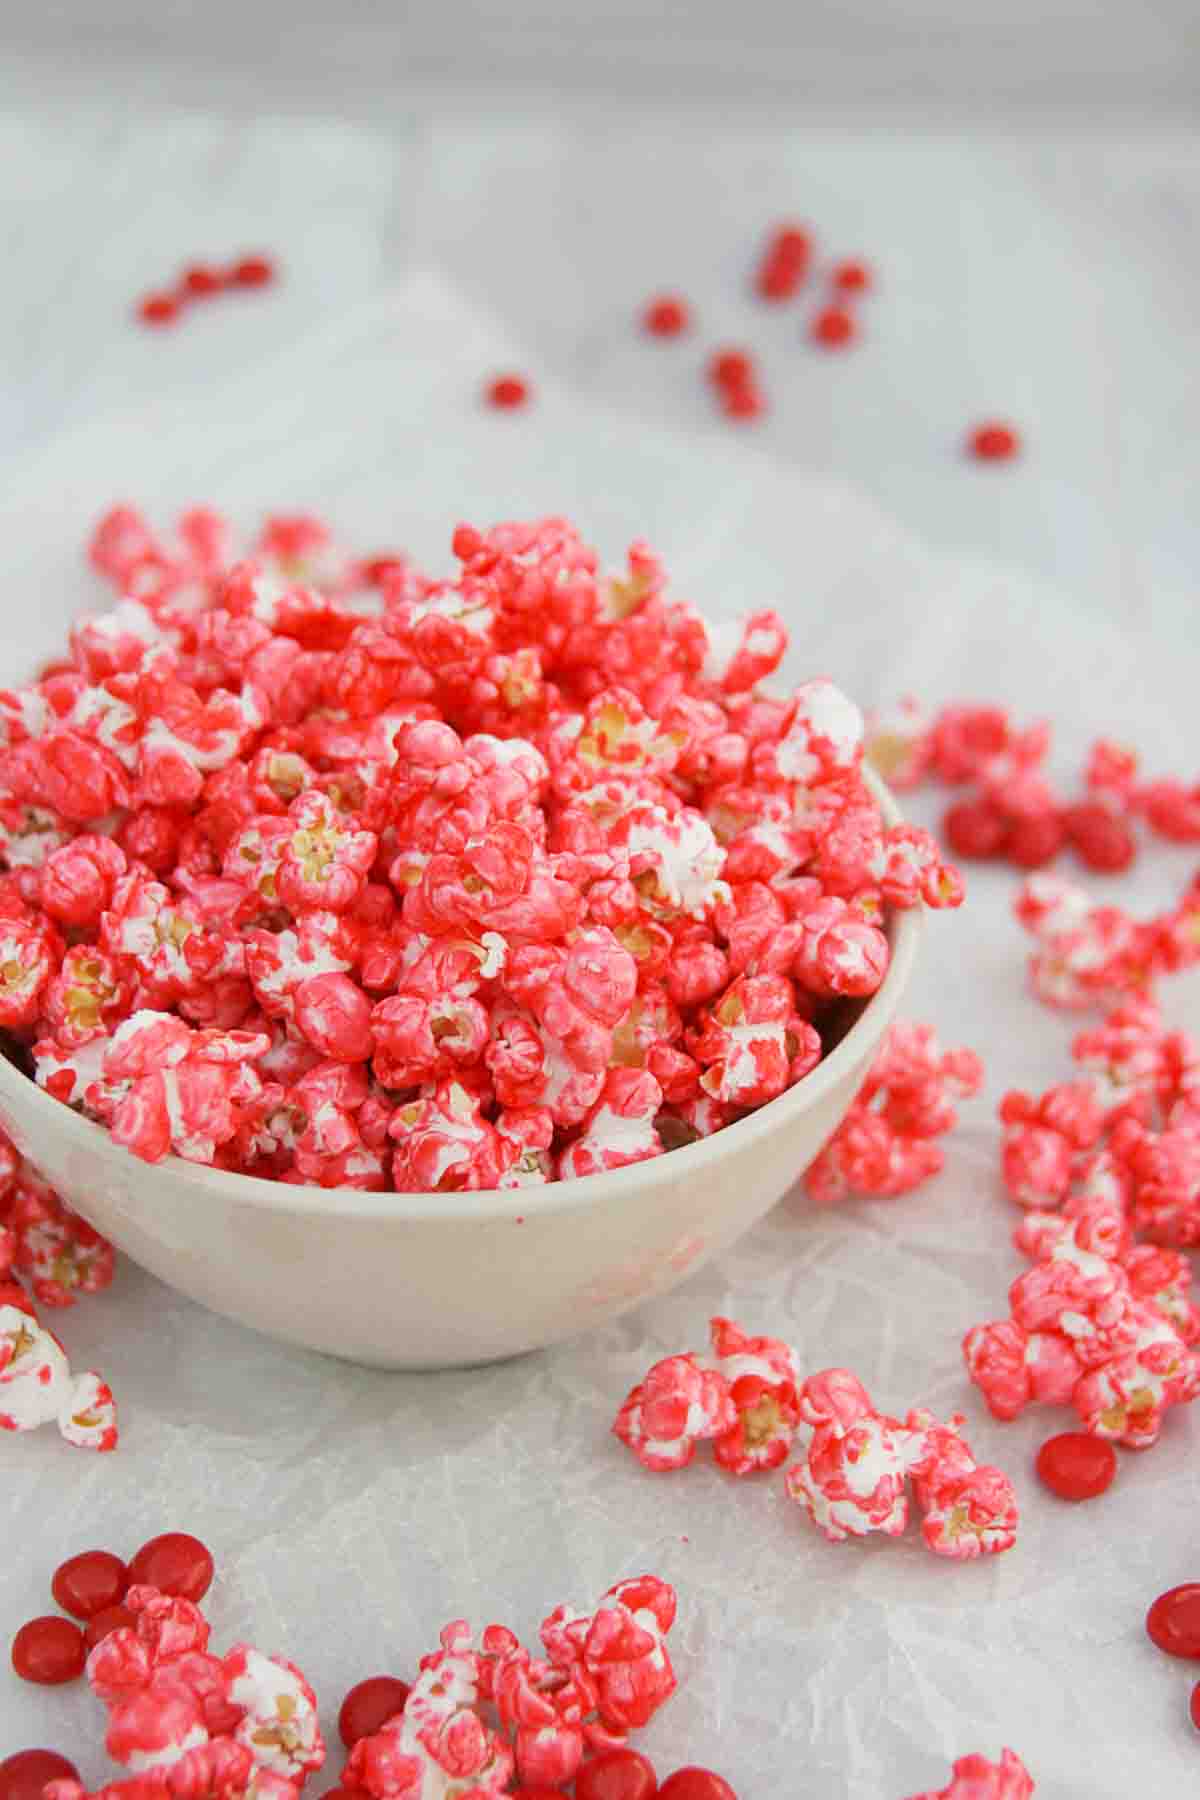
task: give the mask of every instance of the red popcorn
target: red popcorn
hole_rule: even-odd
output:
[[[0,1430],[20,1432],[54,1421],[67,1443],[104,1452],[115,1449],[118,1437],[115,1402],[107,1385],[94,1371],[73,1377],[65,1352],[56,1337],[39,1324],[21,1288],[14,1289],[14,1298],[0,1285]]]
[[[1018,1755],[1010,1750],[1003,1749],[999,1763],[993,1764],[981,1755],[972,1754],[955,1761],[951,1782],[942,1789],[912,1796],[910,1800],[1030,1800],[1036,1786]]]
[[[612,1429],[649,1471],[660,1472],[686,1467],[693,1459],[698,1441],[717,1438],[735,1429],[738,1413],[724,1374],[707,1366],[705,1360],[690,1353],[658,1362],[628,1396]]]
[[[777,1339],[747,1336],[734,1321],[715,1317],[711,1322],[712,1358],[726,1383],[735,1421],[717,1435],[714,1447],[717,1463],[734,1475],[778,1467],[785,1461],[799,1423],[797,1388],[799,1373],[793,1348]]]
[[[613,579],[562,519],[455,532],[458,580],[432,581],[400,556],[367,562],[338,550],[319,519],[272,518],[243,560],[218,516],[198,508],[162,537],[130,509],[116,509],[95,532],[91,560],[116,591],[115,607],[76,624],[68,658],[28,686],[0,695],[0,848],[10,942],[7,1029],[33,1044],[37,1080],[149,1161],[172,1154],[290,1182],[381,1188],[506,1187],[616,1168],[718,1127],[799,1082],[819,1060],[832,1001],[875,992],[887,969],[886,909],[957,903],[961,886],[926,833],[883,826],[861,773],[863,722],[855,705],[824,679],[777,698],[758,691],[787,648],[782,621],[766,610],[714,625],[669,594],[661,561],[640,542]],[[363,1084],[321,1093],[305,1080],[325,1064],[360,1071]],[[38,1275],[71,1250],[58,1218],[44,1228]],[[897,1178],[913,1180],[927,1153],[907,1151]],[[745,370],[721,367],[720,382],[746,385]],[[343,598],[366,587],[370,614]]]
[[[796,1441],[802,1458],[786,1472],[787,1493],[806,1509],[813,1523],[833,1543],[879,1531],[895,1537],[904,1531],[908,1515],[904,1438],[896,1422],[874,1412],[865,1393],[847,1392],[848,1406],[840,1403],[836,1415],[821,1417],[829,1381],[849,1374],[845,1371],[829,1371],[813,1379],[821,1385],[821,1399],[814,1408],[806,1382],[800,1393],[801,1420]]]
[[[944,1160],[933,1139],[953,1129],[958,1120],[953,1101],[977,1093],[984,1076],[976,1054],[966,1049],[943,1051],[930,1025],[901,1023],[893,1026],[844,1120],[805,1173],[805,1185],[812,1199],[832,1204],[854,1191],[888,1197],[908,1192],[940,1171]]]

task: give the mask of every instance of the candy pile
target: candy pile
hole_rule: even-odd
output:
[[[780,1466],[795,1449],[801,1456],[785,1473],[787,1490],[831,1542],[878,1532],[898,1536],[907,1525],[909,1481],[923,1519],[922,1534],[928,1548],[940,1555],[964,1560],[1005,1551],[1014,1544],[1019,1516],[1011,1483],[996,1467],[978,1465],[960,1432],[966,1421],[958,1414],[943,1425],[923,1407],[910,1410],[903,1422],[877,1411],[861,1382],[847,1369],[828,1369],[802,1380],[794,1350],[781,1340],[749,1336],[729,1319],[711,1321],[711,1357],[689,1352],[659,1361],[625,1400],[612,1429],[649,1471],[664,1472],[688,1466],[700,1441],[712,1440],[717,1463],[736,1477]]]
[[[958,1759],[953,1766],[953,1778],[945,1788],[920,1795],[912,1796],[910,1800],[1029,1800],[1035,1789],[1035,1784],[1020,1758],[1009,1749],[1003,1749],[999,1763],[993,1764],[981,1755],[974,1754]]]
[[[804,1175],[808,1195],[822,1204],[837,1201],[852,1192],[887,1197],[908,1193],[941,1171],[945,1159],[935,1140],[953,1129],[958,1120],[953,1101],[976,1094],[982,1085],[983,1069],[978,1055],[966,1048],[942,1050],[931,1025],[916,1023],[893,1024],[849,1112]]]
[[[1102,738],[1091,746],[1083,773],[1083,797],[1070,803],[1050,783],[1043,768],[1051,746],[1051,729],[1047,720],[1020,727],[1004,706],[968,703],[951,704],[932,715],[911,697],[868,721],[867,758],[898,792],[932,779],[950,787],[971,787],[968,796],[954,803],[945,814],[944,831],[952,851],[967,858],[1004,858],[1025,869],[1045,866],[1068,846],[1092,871],[1109,873],[1125,871],[1138,855],[1137,821],[1142,821],[1154,835],[1178,844],[1200,843],[1200,785],[1172,779],[1143,780],[1136,751]]]
[[[887,970],[886,908],[957,905],[962,885],[925,831],[884,825],[862,773],[862,716],[830,682],[816,679],[777,699],[757,690],[785,653],[786,631],[771,612],[716,627],[665,594],[665,573],[646,546],[634,545],[625,578],[602,580],[593,555],[563,520],[455,532],[458,582],[434,582],[399,559],[340,558],[316,520],[269,520],[250,559],[230,566],[223,522],[204,510],[185,515],[174,545],[119,508],[96,531],[91,559],[122,596],[113,611],[77,622],[67,656],[33,685],[0,694],[8,745],[0,754],[0,1022],[50,1094],[101,1122],[133,1153],[154,1162],[170,1154],[285,1181],[408,1191],[511,1187],[620,1167],[662,1153],[664,1122],[676,1141],[710,1133],[780,1094],[817,1064],[828,1004],[874,993]],[[383,610],[364,615],[348,596],[378,585]]]
[[[272,258],[259,254],[242,257],[226,268],[206,263],[193,263],[184,267],[173,287],[148,293],[137,304],[136,315],[144,325],[159,327],[175,323],[185,307],[229,291],[255,289],[270,285],[277,279],[278,269]]]
[[[115,1268],[113,1248],[57,1196],[0,1130],[0,1430],[21,1431],[56,1422],[65,1440],[78,1447],[107,1451],[117,1446],[116,1406],[107,1383],[93,1371],[73,1377],[67,1356],[58,1338],[40,1323],[29,1290],[40,1306],[62,1309],[72,1306],[80,1295],[96,1293],[110,1286]]]
[[[83,1623],[84,1629],[58,1615],[46,1615],[26,1622],[14,1637],[11,1658],[15,1672],[23,1679],[43,1685],[60,1685],[83,1674],[88,1653],[115,1630],[136,1628],[139,1608],[126,1600],[131,1588],[153,1592],[196,1604],[210,1588],[214,1572],[213,1558],[205,1545],[189,1534],[172,1532],[154,1538],[143,1544],[127,1565],[111,1551],[96,1550],[79,1553],[61,1564],[52,1578],[51,1593],[64,1612]]]
[[[1011,1317],[975,1326],[963,1342],[968,1368],[996,1417],[1013,1419],[1032,1401],[1074,1405],[1086,1431],[1136,1449],[1154,1444],[1170,1406],[1193,1400],[1200,1391],[1200,1312],[1188,1294],[1193,1271],[1181,1248],[1200,1244],[1200,1046],[1185,1034],[1166,1030],[1156,1007],[1145,1001],[1120,1007],[1099,1029],[1078,1035],[1072,1048],[1081,1079],[1052,1087],[1039,1098],[1012,1091],[1000,1105],[1006,1133],[1002,1170],[1009,1193],[1026,1211],[1013,1240],[1034,1262],[1009,1290]]]

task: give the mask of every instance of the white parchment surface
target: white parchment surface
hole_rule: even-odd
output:
[[[274,1345],[206,1313],[125,1264],[112,1291],[58,1321],[74,1360],[107,1373],[122,1405],[123,1446],[104,1460],[71,1451],[48,1432],[0,1443],[0,1615],[6,1631],[49,1605],[49,1573],[65,1554],[98,1544],[129,1553],[146,1535],[176,1526],[202,1535],[219,1560],[210,1611],[219,1645],[241,1636],[296,1658],[317,1687],[329,1737],[345,1687],[369,1673],[409,1671],[449,1617],[501,1620],[528,1634],[558,1600],[589,1603],[620,1576],[651,1569],[677,1584],[682,1604],[673,1646],[683,1685],[642,1742],[663,1771],[688,1760],[721,1769],[744,1800],[891,1800],[942,1783],[955,1754],[1015,1747],[1050,1800],[1194,1793],[1200,1763],[1186,1715],[1189,1669],[1154,1652],[1141,1629],[1146,1605],[1161,1589],[1198,1575],[1196,1419],[1173,1412],[1158,1448],[1123,1458],[1119,1482],[1100,1502],[1074,1510],[1041,1493],[1031,1475],[1033,1449],[1068,1416],[1039,1410],[1013,1426],[992,1423],[965,1378],[957,1346],[969,1323],[1005,1312],[1005,1289],[1023,1264],[1008,1242],[1016,1214],[999,1190],[995,1104],[1004,1088],[1062,1078],[1075,1021],[1047,1013],[1023,990],[1024,938],[1010,916],[1011,874],[976,874],[963,912],[932,920],[907,1011],[984,1054],[988,1084],[949,1143],[946,1172],[916,1196],[817,1212],[796,1192],[737,1247],[670,1297],[561,1349],[481,1372],[415,1376],[377,1374]],[[405,548],[442,569],[454,523],[567,511],[611,559],[642,535],[666,554],[678,590],[716,616],[775,605],[793,629],[790,674],[830,673],[866,703],[914,690],[930,700],[997,697],[1056,717],[1063,774],[1101,730],[1140,745],[1153,769],[1196,775],[1196,647],[1143,640],[1021,574],[934,557],[850,491],[789,472],[720,434],[677,437],[545,387],[527,414],[488,414],[476,401],[485,374],[522,363],[521,352],[439,278],[422,275],[286,346],[225,386],[211,381],[63,437],[9,481],[0,509],[5,558],[5,679],[23,672],[58,621],[95,599],[79,550],[94,513],[121,497],[163,514],[208,499],[250,522],[261,508],[316,507],[362,549]],[[963,1567],[932,1559],[916,1540],[830,1546],[786,1499],[779,1477],[732,1483],[704,1464],[675,1477],[648,1477],[607,1433],[617,1402],[655,1358],[702,1342],[711,1311],[796,1341],[805,1368],[851,1365],[885,1408],[964,1409],[975,1450],[1013,1474],[1024,1508],[1017,1549],[991,1563]],[[101,1779],[100,1709],[83,1688],[37,1691],[0,1670],[0,1751],[52,1742]],[[1105,890],[1134,905],[1160,904],[1181,887],[1194,859],[1156,847],[1137,875]],[[1197,984],[1180,982],[1165,995],[1175,1023],[1197,1022]],[[914,815],[935,822],[934,799],[916,798]],[[333,1785],[338,1750],[311,1791]]]

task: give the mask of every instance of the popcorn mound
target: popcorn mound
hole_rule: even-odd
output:
[[[635,543],[623,577],[602,578],[594,555],[562,519],[454,532],[457,581],[428,579],[401,557],[349,558],[310,517],[268,519],[248,558],[234,561],[224,521],[204,508],[183,515],[170,542],[122,506],[96,528],[90,561],[117,593],[113,610],[77,621],[64,654],[32,685],[0,693],[0,1025],[47,1093],[104,1125],[132,1153],[154,1163],[168,1155],[288,1182],[413,1192],[517,1187],[623,1167],[720,1128],[785,1091],[819,1062],[833,1004],[875,992],[888,969],[887,908],[958,905],[962,884],[925,831],[884,825],[862,772],[863,722],[856,706],[825,679],[775,698],[757,688],[783,658],[787,632],[770,611],[717,627],[672,598],[656,555]]]

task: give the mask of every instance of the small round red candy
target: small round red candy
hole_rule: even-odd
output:
[[[43,1685],[57,1685],[76,1679],[82,1674],[86,1658],[84,1635],[77,1625],[57,1615],[47,1615],[29,1621],[20,1628],[13,1640],[11,1652],[12,1665],[18,1676],[27,1681]]]
[[[1192,1724],[1200,1732],[1200,1683],[1197,1683],[1192,1692],[1189,1705],[1189,1711]]]
[[[1111,1443],[1086,1433],[1067,1432],[1048,1439],[1040,1448],[1035,1463],[1037,1475],[1044,1485],[1061,1498],[1072,1501],[1082,1501],[1097,1497],[1110,1486],[1117,1473],[1117,1455]]]
[[[642,319],[644,329],[654,336],[671,337],[681,335],[690,325],[690,310],[687,303],[682,297],[673,295],[662,295],[651,300],[644,309]]]
[[[1170,1655],[1187,1659],[1200,1659],[1200,1583],[1193,1582],[1180,1585],[1161,1594],[1150,1607],[1146,1617],[1146,1630],[1155,1645]]]
[[[150,1540],[139,1549],[128,1564],[129,1585],[150,1585],[169,1595],[198,1603],[211,1586],[215,1569],[212,1555],[201,1541],[187,1533],[167,1533]]]
[[[975,427],[968,436],[968,447],[972,455],[978,460],[1007,460],[1015,456],[1020,448],[1020,440],[1017,433],[1011,426],[997,421],[990,421]]]
[[[710,381],[720,387],[745,385],[753,381],[754,373],[753,363],[749,354],[741,350],[728,348],[714,352],[707,365],[707,373]]]
[[[53,1576],[51,1586],[53,1598],[64,1611],[81,1620],[87,1620],[118,1605],[123,1598],[129,1584],[128,1572],[123,1561],[110,1551],[97,1550],[78,1554],[62,1563]]]
[[[1034,869],[1047,865],[1057,856],[1065,841],[1066,831],[1061,818],[1055,810],[1018,819],[1012,826],[1004,846],[1006,856],[1015,864],[1023,868]]]
[[[1085,800],[1067,809],[1065,816],[1066,833],[1074,849],[1087,866],[1098,872],[1119,873],[1129,868],[1137,856],[1137,840],[1128,822],[1101,802]]]
[[[722,392],[722,409],[726,416],[736,419],[747,420],[760,416],[765,411],[765,403],[761,392],[753,382],[729,384]]]
[[[728,1782],[711,1771],[695,1767],[687,1767],[674,1772],[659,1790],[658,1800],[737,1800],[737,1795]]]
[[[268,285],[275,280],[277,272],[276,266],[270,258],[260,255],[252,255],[239,260],[230,271],[228,279],[234,285],[242,287],[255,288]]]
[[[180,310],[177,298],[170,293],[155,293],[146,296],[139,302],[137,310],[138,316],[143,323],[156,327],[171,324],[177,319]]]
[[[841,307],[831,306],[820,310],[811,322],[810,333],[814,341],[827,348],[838,348],[848,346],[857,334],[857,325],[854,316]]]
[[[836,290],[846,293],[868,292],[874,283],[871,271],[867,264],[857,259],[846,259],[834,265],[830,278],[831,284]]]
[[[633,1750],[621,1748],[612,1750],[583,1765],[576,1778],[575,1789],[576,1800],[653,1800],[659,1790],[655,1771],[648,1759]]]
[[[30,1749],[13,1754],[0,1762],[0,1800],[42,1800],[42,1792],[47,1782],[66,1779],[78,1781],[78,1771],[68,1759],[58,1753],[44,1749]]]
[[[501,376],[491,381],[486,390],[486,397],[488,404],[497,409],[506,410],[522,407],[528,402],[530,390],[524,379],[518,376]]]
[[[347,1692],[339,1711],[338,1728],[343,1743],[349,1750],[362,1738],[373,1735],[389,1720],[402,1712],[409,1694],[409,1686],[399,1679],[388,1675],[380,1675],[362,1680]]]
[[[205,264],[193,264],[185,267],[180,278],[180,290],[187,298],[200,299],[212,297],[221,291],[226,284],[224,275],[215,267]]]
[[[986,799],[969,799],[954,803],[943,816],[942,830],[948,845],[956,855],[973,859],[997,858],[1004,851],[1011,828],[1010,822],[999,809]]]
[[[125,1628],[136,1628],[136,1615],[122,1604],[107,1608],[87,1621],[84,1632],[86,1648],[89,1652],[114,1630]]]

